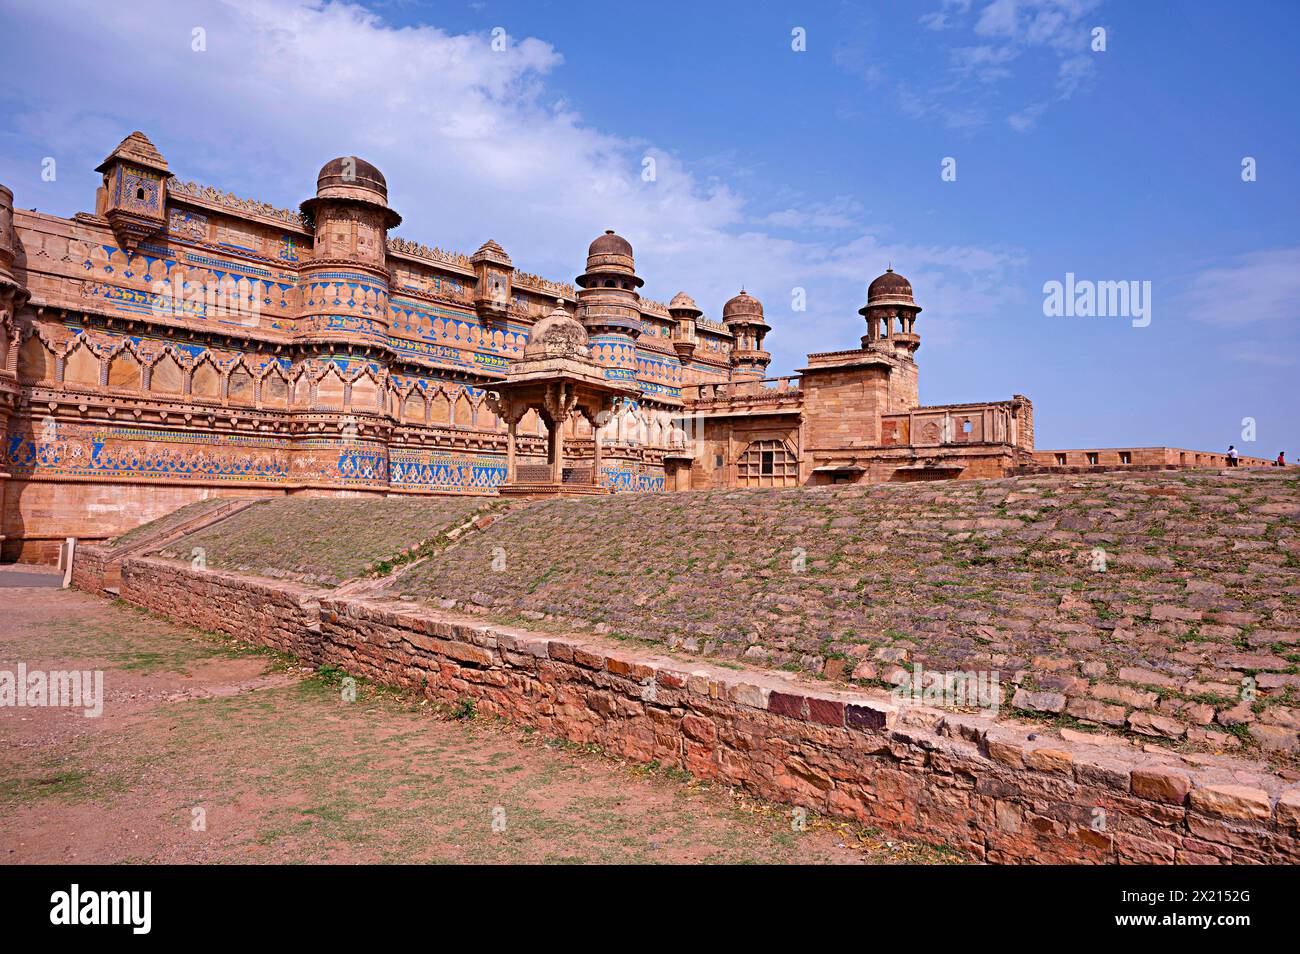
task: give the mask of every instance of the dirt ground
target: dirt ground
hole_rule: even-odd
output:
[[[795,832],[789,809],[766,805],[661,768],[635,766],[479,717],[456,719],[412,698],[362,684],[355,702],[343,701],[337,674],[314,674],[265,652],[181,627],[82,593],[31,585],[0,567],[0,669],[101,669],[104,673],[104,712],[96,719],[69,708],[0,708],[0,863],[307,863],[434,862],[471,863],[599,862],[616,863],[950,863],[961,859],[945,850],[890,840],[868,830],[809,816],[806,830]]]

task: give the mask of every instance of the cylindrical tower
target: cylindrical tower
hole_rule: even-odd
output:
[[[576,278],[579,319],[588,331],[592,357],[605,368],[610,377],[632,380],[636,374],[636,342],[641,332],[641,325],[638,288],[645,283],[636,275],[632,247],[628,241],[610,229],[590,243],[585,273]]]
[[[301,300],[297,329],[301,338],[381,345],[387,342],[389,275],[387,264],[387,230],[401,223],[401,217],[387,206],[387,189],[384,177],[372,164],[352,155],[331,160],[319,171],[316,196],[301,203],[301,212],[315,235],[312,258],[299,269]]]
[[[726,302],[722,312],[723,325],[735,336],[730,358],[733,380],[758,380],[764,378],[771,360],[771,354],[763,349],[763,341],[771,326],[765,321],[761,302],[742,289],[740,293]]]
[[[911,360],[921,341],[915,330],[915,319],[922,310],[915,302],[910,282],[890,268],[868,285],[867,304],[858,311],[866,320],[869,332],[861,339],[863,348],[887,349]]]
[[[910,282],[890,268],[868,285],[867,303],[859,312],[867,320],[868,332],[861,340],[863,348],[888,354],[900,360],[890,376],[888,410],[899,413],[919,405],[919,373],[914,357],[921,341],[915,330],[915,319],[922,309],[915,302]]]

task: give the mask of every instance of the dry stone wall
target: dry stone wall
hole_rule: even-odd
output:
[[[444,702],[475,701],[478,710],[631,759],[680,766],[698,777],[740,786],[763,797],[861,821],[904,835],[941,842],[990,862],[1183,863],[1300,862],[1300,786],[1260,766],[1228,759],[1146,752],[1073,733],[1055,734],[975,716],[900,705],[883,694],[810,688],[791,678],[759,671],[737,671],[643,652],[581,636],[545,636],[512,627],[466,619],[414,604],[352,598],[306,587],[139,557],[124,564],[122,598],[183,623],[220,631]]]

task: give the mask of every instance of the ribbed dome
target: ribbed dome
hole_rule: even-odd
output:
[[[168,164],[154,145],[143,132],[134,131],[124,139],[95,170],[99,172],[106,172],[113,159],[123,159],[169,175]]]
[[[471,263],[476,264],[481,261],[489,261],[508,266],[512,266],[512,261],[501,245],[490,239],[481,245],[471,258]]]
[[[913,290],[909,280],[894,272],[892,267],[887,269],[885,273],[873,280],[868,287],[867,297],[868,305],[879,299],[913,299]]]
[[[344,186],[370,188],[380,193],[387,199],[387,187],[385,177],[374,165],[356,156],[349,156],[336,158],[326,163],[321,169],[318,175],[317,186],[318,192],[322,189],[333,186]]]

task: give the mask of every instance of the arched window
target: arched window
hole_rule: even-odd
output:
[[[798,479],[798,459],[781,440],[763,440],[752,442],[738,460],[737,477],[739,485],[754,487],[777,487],[796,486]]]

